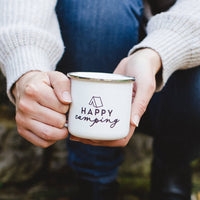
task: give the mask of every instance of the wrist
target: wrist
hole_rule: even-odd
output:
[[[156,75],[162,68],[162,63],[160,55],[154,50],[150,48],[141,48],[143,49],[139,49],[132,54],[133,55],[137,54],[142,56],[144,59],[144,57],[149,60],[150,64],[151,64],[154,75]]]

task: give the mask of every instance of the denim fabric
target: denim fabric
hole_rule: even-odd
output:
[[[62,36],[66,47],[66,51],[57,69],[65,73],[72,71],[89,71],[112,72],[122,58],[126,57],[130,48],[138,42],[143,9],[142,0],[82,0],[59,0],[56,9],[62,33]],[[141,129],[155,138],[154,143],[154,154],[167,165],[171,164],[178,165],[188,163],[199,154],[200,125],[199,121],[200,117],[200,69],[199,67],[184,71],[179,71],[173,74],[169,80],[165,88],[160,92],[154,95],[140,124]],[[123,159],[122,148],[97,147],[74,142],[68,140],[68,149],[69,151],[68,162],[71,167],[75,169],[82,178],[92,181],[97,181],[103,183],[111,182],[116,178],[118,169]]]
[[[82,0],[59,0],[56,9],[61,29],[63,39],[66,47],[66,51],[61,61],[56,69],[65,73],[72,71],[86,71],[109,72],[113,72],[113,71],[122,58],[126,57],[130,48],[134,45],[138,43],[140,26],[141,25],[143,8],[142,0]],[[68,164],[75,169],[82,178],[93,181],[97,181],[103,183],[110,182],[116,178],[119,165],[120,165],[123,159],[123,154],[120,148],[98,147],[83,144],[76,142],[68,141],[68,151],[69,149]]]
[[[175,72],[171,77],[168,82],[165,88],[161,92],[154,95],[149,105],[149,117],[152,121],[152,125],[154,134],[154,152],[160,160],[164,163],[171,165],[175,165],[180,166],[188,163],[200,155],[200,144],[199,146],[200,138],[200,67],[196,67],[194,68]]]
[[[185,70],[180,70],[176,72],[171,76],[166,85],[161,92],[155,93],[151,100],[149,104],[146,112],[142,118],[139,129],[143,132],[149,135],[152,135],[154,139],[153,146],[153,150],[154,156],[160,163],[163,167],[164,165],[168,168],[180,167],[188,165],[191,161],[200,156],[200,122],[199,124],[200,116],[200,67],[196,67],[191,69]]]
[[[65,73],[71,71],[89,71],[108,72],[112,72],[122,58],[126,57],[129,50],[132,46],[138,42],[140,24],[143,9],[142,0],[100,0],[86,0],[82,1],[78,0],[59,0],[57,7],[57,12],[64,42],[66,47],[66,51],[60,64],[59,65],[58,69]]]

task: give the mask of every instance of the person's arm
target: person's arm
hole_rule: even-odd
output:
[[[161,90],[166,83],[168,79],[172,73],[179,69],[185,69],[193,67],[200,65],[200,4],[199,0],[178,0],[167,12],[163,12],[152,17],[148,23],[147,28],[147,35],[144,40],[130,50],[129,55],[141,48],[149,48],[157,52],[161,58],[162,64],[162,73],[159,80],[157,82],[157,90]]]
[[[68,134],[68,130],[64,126],[66,119],[66,115],[71,101],[70,96],[70,82],[66,76],[59,72],[53,71],[64,50],[64,46],[61,38],[59,26],[55,12],[56,0],[0,0],[0,63],[2,71],[6,77],[7,81],[7,88],[10,99],[16,106],[16,120],[18,132],[21,136],[35,145],[42,147],[47,147],[53,144],[58,140],[66,138]]]
[[[44,71],[49,71],[54,70],[57,63],[63,54],[64,48],[55,11],[55,7],[57,2],[56,0],[0,0],[0,66],[3,73],[6,77],[7,81],[7,87],[8,95],[11,101],[14,102],[13,96],[11,94],[11,88],[14,83],[24,74],[29,71],[35,70]]]

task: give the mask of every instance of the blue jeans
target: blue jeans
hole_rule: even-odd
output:
[[[142,0],[86,0],[82,1],[78,0],[59,0],[56,9],[61,29],[63,39],[66,47],[66,51],[56,70],[66,73],[72,71],[89,71],[112,72],[122,58],[126,57],[129,50],[132,46],[138,44],[143,12],[143,7]],[[200,125],[199,121],[200,113],[200,68],[195,68],[190,70],[177,72],[171,77],[166,86],[161,92],[154,95],[142,120],[140,126],[143,131],[154,137],[154,152],[161,160],[167,164],[179,165],[183,163],[188,163],[199,154],[199,135]],[[99,147],[91,146],[68,140],[67,144],[69,152],[68,161],[69,165],[78,172],[83,179],[103,183],[107,183],[116,179],[118,168],[123,160],[122,148]]]

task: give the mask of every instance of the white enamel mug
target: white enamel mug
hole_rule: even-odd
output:
[[[131,107],[132,97],[133,83],[135,78],[127,76],[116,74],[106,73],[84,72],[74,72],[66,74],[71,80],[71,90],[72,102],[70,106],[68,120],[68,128],[70,133],[75,136],[82,138],[92,139],[99,140],[114,140],[123,138],[127,136],[129,131],[130,125],[130,121]]]

